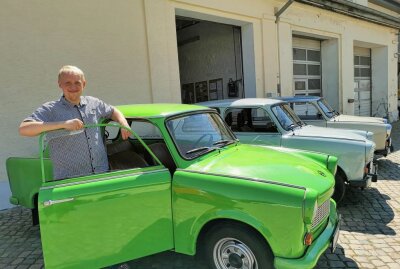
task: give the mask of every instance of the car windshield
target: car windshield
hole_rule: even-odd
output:
[[[319,107],[321,108],[325,115],[329,118],[335,117],[335,116],[339,114],[325,101],[325,99],[321,98],[318,102]]]
[[[167,128],[173,139],[180,154],[186,159],[192,159],[214,150],[236,142],[236,139],[230,130],[227,129],[226,126],[220,117],[215,113],[196,113],[198,114],[185,115],[173,118],[167,121]]]
[[[286,131],[292,130],[297,127],[300,127],[305,124],[301,121],[301,120],[294,112],[290,107],[288,104],[279,104],[281,105],[276,105],[271,108],[272,111],[278,120],[283,129],[288,130]]]

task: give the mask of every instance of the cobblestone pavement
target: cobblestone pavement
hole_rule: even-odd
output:
[[[338,247],[333,254],[328,249],[320,259],[316,268],[322,269],[327,268],[400,268],[400,213],[400,121],[393,125],[393,140],[396,151],[386,158],[383,157],[377,160],[379,167],[379,179],[377,183],[373,183],[372,187],[363,191],[356,189],[347,192],[344,202],[338,209],[342,217],[341,232],[338,243]],[[44,268],[41,247],[39,226],[31,226],[31,219],[30,210],[16,207],[11,209],[0,211],[0,269],[15,268],[19,269],[32,268]],[[171,252],[166,252],[112,267],[114,269],[206,269],[205,265],[199,258],[187,256]]]

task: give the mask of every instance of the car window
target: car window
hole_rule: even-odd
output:
[[[68,131],[63,129],[46,133],[41,137],[42,141],[42,148],[44,153],[42,159],[48,154],[53,166],[57,167],[58,174],[54,177],[44,174],[43,176],[46,181],[60,180],[81,177],[96,174],[102,174],[117,170],[121,170],[141,168],[159,164],[150,159],[146,160],[146,155],[150,155],[141,143],[132,137],[126,140],[122,140],[120,136],[120,127],[114,122],[110,122],[107,126],[95,125],[86,127],[85,129],[76,131]],[[146,123],[151,125],[146,128],[142,123],[141,126],[141,135],[145,137],[153,134],[155,130],[151,123]],[[96,147],[78,142],[88,138],[96,139]],[[78,143],[78,147],[71,147],[72,143]],[[98,127],[100,132],[95,131]],[[100,133],[101,137],[97,137]],[[153,138],[158,136],[151,136]],[[85,147],[79,147],[81,145]]]
[[[322,99],[317,102],[319,106],[324,113],[328,118],[331,118],[338,114],[337,113],[326,101],[325,99]]]
[[[225,116],[225,122],[230,126],[232,131],[237,132],[258,132],[277,133],[278,131],[275,124],[270,117],[266,111],[262,108],[231,108],[226,111]]]
[[[132,134],[127,140],[123,140],[120,136],[120,128],[112,126],[107,126],[105,129],[107,155],[109,164],[109,169],[110,171],[131,169],[149,167],[149,166],[158,165],[157,161],[153,159],[152,155],[150,153],[138,139],[137,137]],[[128,122],[131,128],[149,148],[151,144],[158,143],[164,143],[164,141],[161,133],[157,126],[146,120],[138,120],[128,119]]]
[[[172,137],[181,156],[187,159],[192,159],[216,147],[221,147],[232,142],[236,141],[236,139],[226,127],[219,115],[215,113],[197,113],[199,114],[186,115],[173,118],[167,121],[167,127]]]
[[[286,104],[281,104],[270,107],[273,113],[277,119],[282,128],[288,131],[291,130],[296,127],[304,125],[300,118],[296,115],[289,105],[285,103]]]
[[[291,104],[292,107],[294,111],[300,119],[305,120],[318,120],[322,119],[322,115],[318,109],[314,104],[305,102],[296,102]]]

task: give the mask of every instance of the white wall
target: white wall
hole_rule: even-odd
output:
[[[331,59],[330,71],[336,79],[337,83],[332,80],[326,80],[325,76],[330,74],[323,73],[323,86],[328,87],[329,92],[337,84],[338,90],[338,106],[341,112],[348,114],[354,114],[354,103],[348,103],[348,99],[354,99],[353,44],[373,49],[386,47],[388,54],[377,53],[377,57],[381,57],[381,60],[376,59],[375,63],[380,63],[371,69],[377,69],[386,70],[385,76],[379,76],[380,82],[389,99],[389,113],[391,121],[397,120],[397,105],[395,105],[396,86],[395,82],[397,78],[394,53],[397,49],[397,39],[396,30],[391,28],[363,21],[343,15],[294,2],[286,12],[282,14],[278,27],[279,31],[279,38],[281,81],[284,81],[282,94],[293,93],[293,89],[287,84],[293,80],[292,72],[288,71],[291,58],[289,51],[292,37],[288,33],[294,33],[301,35],[315,37],[324,40],[337,39],[337,46],[338,52],[336,57]],[[322,56],[332,53],[337,48],[328,46],[324,48],[329,51],[322,52]],[[324,71],[326,72],[326,60],[322,62]]]

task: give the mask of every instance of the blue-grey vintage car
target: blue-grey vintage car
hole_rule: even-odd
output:
[[[375,117],[367,117],[341,114],[334,110],[326,101],[323,97],[313,96],[297,96],[293,97],[282,97],[278,99],[288,102],[300,119],[311,125],[333,128],[352,129],[368,131],[373,132],[373,140],[376,145],[376,154],[386,156],[393,150],[391,139],[391,131],[392,127],[390,123],[388,123],[386,119]]]
[[[339,157],[338,170],[335,177],[336,181],[335,190],[333,197],[337,202],[341,201],[344,196],[347,185],[364,188],[369,187],[371,183],[377,181],[377,171],[376,166],[373,161],[374,157],[375,143],[371,141],[373,134],[370,132],[354,130],[340,130],[329,128],[318,127],[307,125],[300,120],[286,102],[280,100],[260,98],[246,98],[248,99],[233,100],[233,99],[203,102],[198,104],[217,109],[238,138],[244,143],[283,147],[300,149],[325,153]]]

